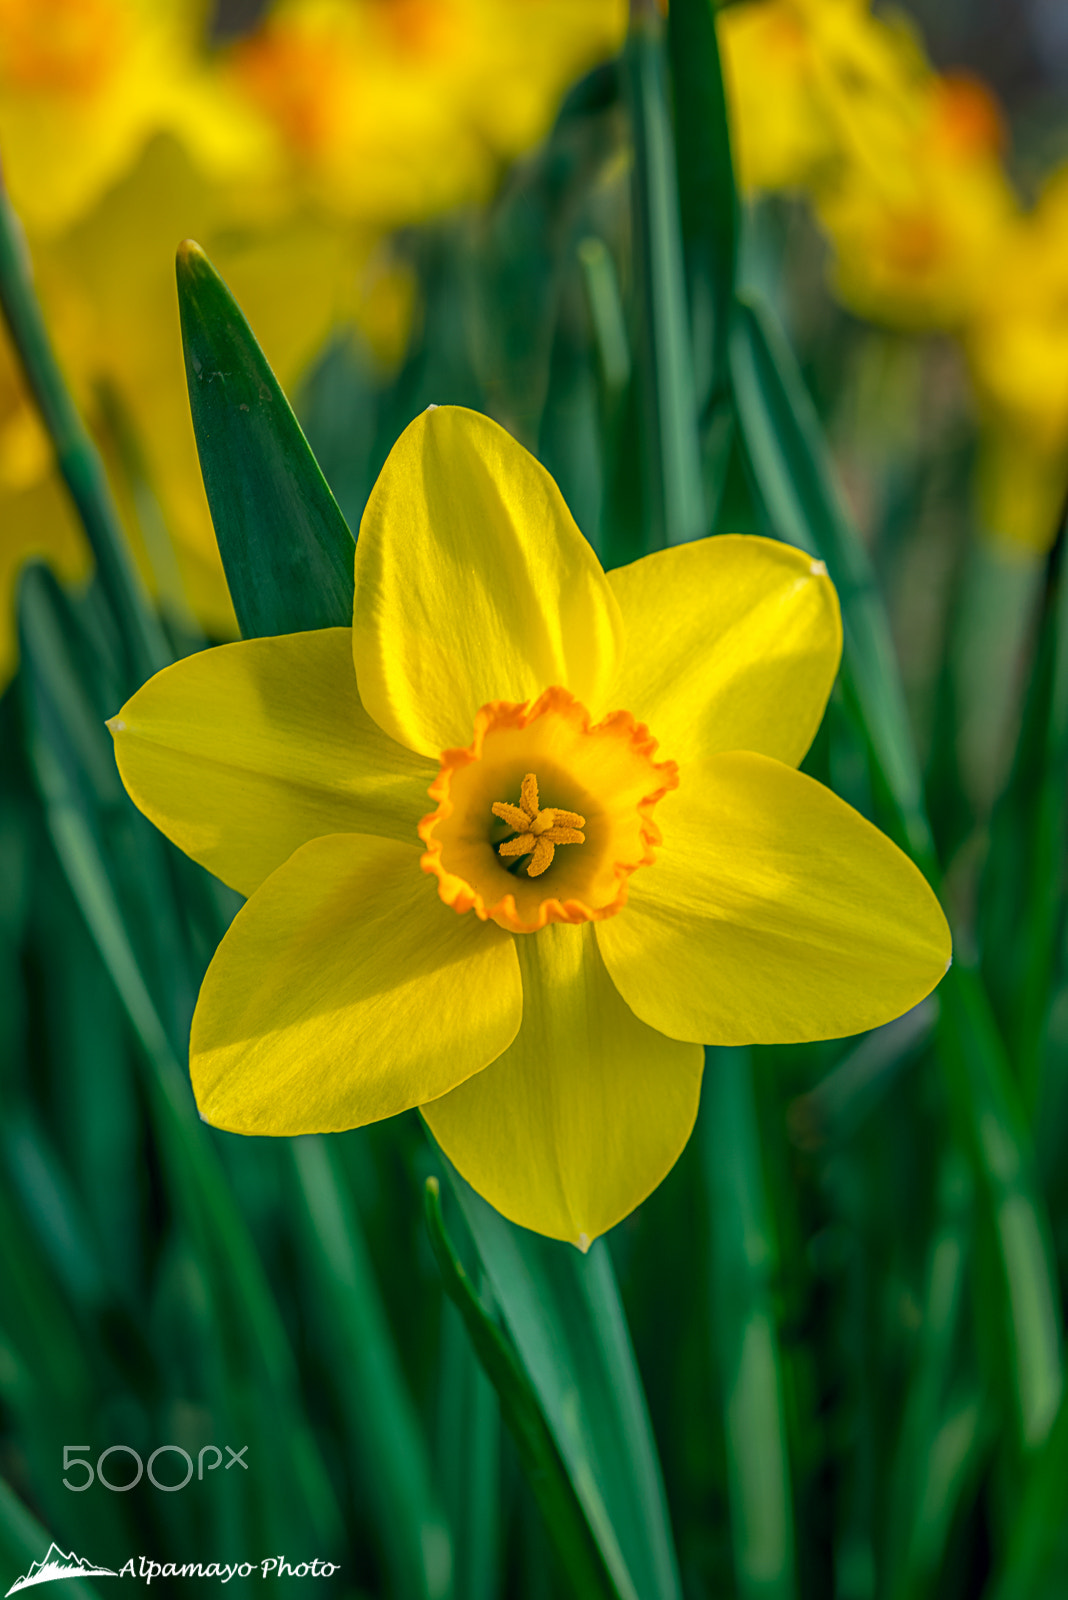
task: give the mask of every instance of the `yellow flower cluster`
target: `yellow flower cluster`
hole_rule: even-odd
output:
[[[1034,212],[1026,215],[1003,167],[1004,127],[990,91],[973,79],[934,72],[917,37],[901,17],[875,17],[867,0],[751,0],[722,10],[719,22],[740,175],[748,189],[799,189],[807,195],[832,244],[835,288],[842,302],[861,316],[895,329],[949,331],[963,341],[986,434],[980,471],[984,520],[991,533],[1039,550],[1051,540],[1068,483],[1068,333],[1068,170],[1054,176]]]
[[[146,577],[174,604],[189,605],[212,634],[231,632],[233,620],[202,490],[188,414],[173,277],[174,247],[187,235],[203,242],[231,283],[283,385],[292,386],[331,328],[355,326],[387,365],[403,350],[411,314],[411,284],[384,244],[385,231],[485,197],[502,162],[542,135],[568,82],[618,46],[625,27],[625,0],[280,0],[251,32],[230,43],[211,41],[207,0],[0,0],[0,172],[27,232],[49,324],[65,369],[108,454]],[[49,449],[18,383],[13,358],[0,331],[0,684],[13,668],[12,586],[24,558],[42,554],[71,576],[86,568],[88,558],[51,468]],[[153,540],[134,512],[153,498],[174,541],[178,563],[152,565]]]

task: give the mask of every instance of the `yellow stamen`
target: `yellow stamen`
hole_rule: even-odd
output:
[[[506,802],[492,803],[491,812],[515,831],[516,836],[498,846],[501,857],[519,857],[530,853],[527,869],[527,877],[538,877],[551,865],[557,844],[584,844],[586,836],[580,831],[585,825],[585,819],[577,813],[553,807],[540,809],[536,774],[528,773],[522,781],[519,808]]]

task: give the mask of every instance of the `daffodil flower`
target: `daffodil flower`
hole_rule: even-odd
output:
[[[248,897],[208,969],[192,1025],[191,1070],[198,1105],[208,1122],[240,1133],[281,1135],[347,1129],[419,1106],[437,1141],[471,1184],[515,1222],[583,1246],[634,1208],[664,1177],[685,1145],[696,1115],[705,1044],[795,1041],[851,1034],[883,1023],[918,1002],[944,974],[951,950],[946,922],[926,881],[895,845],[824,787],[795,770],[817,727],[838,666],[841,638],[836,596],[820,562],[772,540],[726,536],[667,550],[605,575],[548,473],[494,422],[461,408],[432,408],[396,444],[367,505],[358,541],[353,626],[226,645],[178,662],[141,689],[111,723],[122,777],[139,807],[182,848]],[[549,840],[539,859],[513,842]]]

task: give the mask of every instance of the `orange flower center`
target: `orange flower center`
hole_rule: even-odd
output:
[[[627,711],[617,711],[594,725],[587,710],[566,690],[553,686],[531,703],[491,702],[477,713],[471,746],[443,752],[441,767],[429,793],[438,808],[420,821],[418,832],[427,847],[422,859],[423,870],[437,877],[440,897],[460,914],[470,911],[515,933],[534,932],[552,922],[579,923],[613,916],[624,907],[630,874],[653,861],[660,834],[651,812],[664,793],[678,786],[677,764],[653,759],[658,743]],[[540,806],[538,784],[562,805]],[[519,805],[500,797],[519,794]]]

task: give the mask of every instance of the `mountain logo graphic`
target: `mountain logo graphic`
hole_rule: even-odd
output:
[[[32,1585],[80,1576],[118,1576],[113,1570],[97,1566],[73,1553],[65,1554],[53,1542],[42,1561],[33,1563],[26,1575],[16,1580],[6,1593],[5,1599]]]

